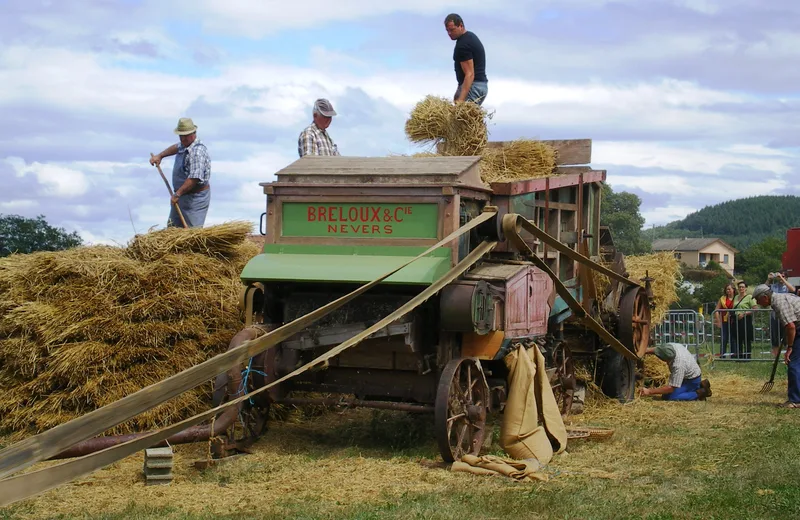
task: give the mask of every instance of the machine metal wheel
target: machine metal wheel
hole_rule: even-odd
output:
[[[617,399],[623,403],[633,400],[635,396],[636,374],[636,367],[633,361],[626,358],[614,350],[608,350],[601,356],[600,363],[597,372],[597,384],[607,396]]]
[[[482,446],[486,432],[486,420],[489,401],[489,388],[478,361],[472,358],[461,358],[449,361],[440,376],[435,403],[435,424],[437,441],[440,452],[445,462],[455,462],[466,454],[478,455]]]
[[[576,386],[575,372],[573,359],[569,348],[562,342],[553,349],[551,356],[551,360],[552,366],[556,369],[550,379],[550,383],[560,410],[562,417],[569,416],[571,411],[574,393]]]
[[[625,346],[640,357],[644,356],[649,343],[651,314],[648,296],[644,288],[634,287],[623,294],[619,306],[619,316],[618,337]]]

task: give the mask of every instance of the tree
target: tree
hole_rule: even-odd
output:
[[[637,195],[627,192],[614,193],[610,186],[603,184],[600,220],[601,224],[609,227],[617,250],[626,255],[632,255],[648,253],[651,251],[651,245],[644,237],[642,233],[642,227],[645,221],[640,212],[641,200]]]
[[[77,232],[68,233],[62,228],[51,227],[46,221],[42,214],[35,219],[24,218],[18,215],[0,215],[0,257],[4,257],[14,253],[29,253],[37,251],[54,251],[68,249],[82,244],[82,240]]]
[[[751,286],[759,283],[763,283],[767,278],[768,273],[776,271],[781,268],[782,260],[782,255],[786,248],[786,241],[782,239],[774,237],[769,237],[759,242],[752,245],[739,254],[736,259],[736,269]]]

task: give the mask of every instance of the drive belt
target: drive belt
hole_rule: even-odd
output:
[[[544,261],[536,255],[524,241],[520,235],[520,229],[525,230],[571,259],[585,265],[627,285],[641,287],[639,284],[616,273],[582,255],[576,251],[563,244],[539,228],[533,223],[518,214],[505,214],[502,220],[502,226],[503,234],[522,255],[547,274],[553,281],[557,292],[581,322],[596,333],[614,350],[626,358],[636,362],[640,358],[625,346],[586,311],[583,307]]]
[[[416,308],[457,278],[494,248],[497,243],[484,241],[454,267],[402,306],[372,326],[299,368],[269,384],[258,388],[236,399],[163,429],[151,433],[137,439],[60,464],[0,481],[0,507],[35,495],[85,475],[151,446],[175,434],[214,416],[229,406],[234,406],[256,394],[263,392],[324,362],[361,342],[372,334],[384,328]]]
[[[194,366],[164,380],[144,388],[122,399],[10,446],[0,451],[0,478],[11,475],[59,453],[79,442],[89,439],[123,422],[207,381],[287,339],[367,291],[413,262],[429,254],[496,216],[496,208],[487,206],[482,213],[415,257],[368,283],[328,304],[313,311],[258,338],[245,342],[237,347]],[[0,482],[0,489],[6,489],[6,480]],[[184,423],[183,428],[192,425]]]

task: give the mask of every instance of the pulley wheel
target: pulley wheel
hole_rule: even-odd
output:
[[[435,425],[437,441],[440,452],[445,462],[453,462],[459,460],[464,454],[479,455],[486,432],[486,421],[489,398],[489,388],[478,361],[472,358],[453,359],[446,365],[440,377],[435,404]]]
[[[623,345],[636,354],[640,358],[644,356],[649,343],[651,314],[648,297],[644,289],[639,287],[633,287],[625,292],[620,300],[619,313],[618,337]]]

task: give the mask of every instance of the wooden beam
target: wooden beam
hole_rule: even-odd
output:
[[[542,142],[554,148],[556,152],[556,165],[585,165],[591,163],[591,151],[592,143],[591,139],[574,139],[570,140],[539,140]],[[492,141],[487,144],[488,147],[502,147],[506,145],[507,141]]]

